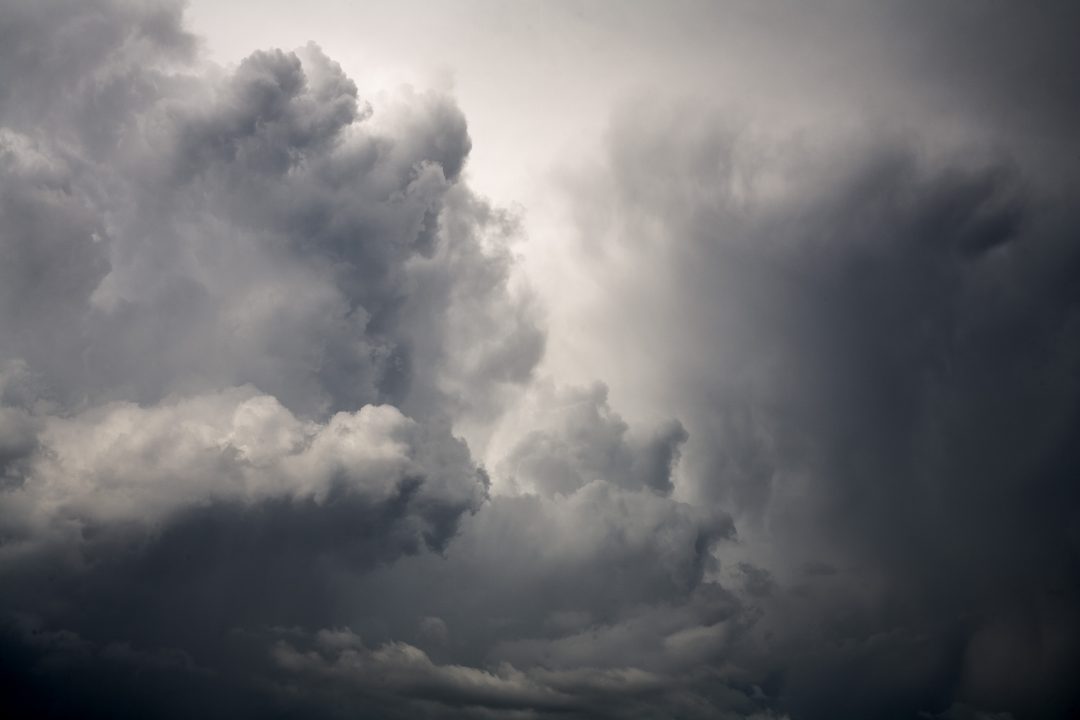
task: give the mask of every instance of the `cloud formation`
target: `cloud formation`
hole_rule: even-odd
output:
[[[1080,499],[1076,492],[1077,356],[1077,215],[1062,189],[1047,190],[1024,176],[1045,170],[1031,157],[930,152],[911,141],[868,130],[833,140],[820,131],[814,145],[734,127],[708,106],[690,104],[679,111],[627,112],[613,126],[605,181],[587,180],[598,191],[581,204],[583,235],[602,291],[583,321],[582,345],[617,368],[610,378],[617,398],[645,397],[649,408],[676,409],[688,432],[682,471],[691,498],[730,509],[746,547],[728,557],[728,577],[737,580],[740,556],[770,569],[774,588],[767,594],[756,572],[747,579],[762,588],[764,613],[756,628],[767,645],[749,651],[780,677],[774,690],[797,717],[860,717],[880,714],[884,705],[903,718],[962,697],[977,708],[1008,709],[1023,717],[1064,717],[1077,702],[1070,678],[1078,660],[1076,532]],[[620,365],[603,348],[676,347],[656,360]],[[634,317],[634,323],[606,323],[617,312]]]
[[[206,62],[174,2],[0,2],[0,708],[13,717],[598,718],[1069,718],[1080,706],[1073,678],[1080,658],[1080,496],[1077,492],[1080,346],[1080,260],[1071,131],[1074,94],[1030,92],[1031,107],[978,125],[993,147],[861,125],[786,127],[744,120],[699,101],[634,103],[617,108],[600,162],[583,167],[567,189],[579,237],[562,256],[558,286],[527,287],[513,255],[522,220],[469,190],[466,167],[473,138],[451,97],[406,88],[372,105],[319,46],[255,51],[233,68]],[[1028,11],[1016,11],[1037,70],[1071,58],[1058,33]],[[998,108],[1028,72],[1019,65],[999,83],[976,84],[970,95]],[[978,76],[989,51],[979,39],[947,77]],[[565,357],[550,357],[546,311],[576,324],[551,324]],[[893,18],[909,37],[923,20],[903,11]],[[1005,21],[989,10],[979,19],[996,38]],[[590,361],[575,377],[554,376],[578,357]],[[930,57],[946,52],[934,33],[923,38]],[[965,12],[937,10],[946,26]]]
[[[512,218],[486,205],[458,181],[471,144],[462,115],[447,97],[407,92],[378,115],[357,97],[356,86],[316,46],[254,53],[232,70],[204,64],[175,4],[103,2],[4,4],[0,157],[2,394],[0,458],[3,467],[2,548],[6,694],[26,713],[111,715],[130,693],[112,667],[149,664],[162,673],[163,692],[131,712],[163,713],[173,697],[170,657],[188,668],[225,658],[199,678],[227,694],[245,683],[214,674],[233,666],[221,638],[237,628],[334,622],[335,578],[411,553],[444,550],[463,517],[482,506],[489,482],[449,423],[498,414],[500,393],[528,379],[544,345],[529,298],[509,286],[509,254],[501,239],[515,230]],[[78,681],[66,701],[54,696],[67,682],[55,665],[80,666],[88,657],[104,658],[99,686],[115,700]],[[201,708],[224,713],[215,690]]]

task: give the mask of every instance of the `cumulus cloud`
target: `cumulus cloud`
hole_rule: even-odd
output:
[[[541,382],[515,407],[515,415],[503,422],[497,441],[509,436],[514,444],[497,463],[498,475],[516,487],[549,496],[559,493],[567,495],[596,480],[628,487],[648,487],[661,494],[669,494],[673,488],[671,475],[688,434],[678,420],[669,420],[648,433],[635,431],[609,406],[606,387],[599,383],[587,388],[557,388]]]
[[[205,396],[168,400],[148,409],[129,403],[110,403],[71,417],[46,417],[37,438],[41,451],[31,458],[17,487],[7,494],[7,508],[35,534],[55,526],[136,522],[156,525],[183,508],[219,502],[237,502],[250,505],[276,497],[325,505],[332,495],[354,496],[374,506],[399,497],[415,508],[420,522],[425,508],[452,516],[479,506],[484,490],[462,442],[446,437],[426,437],[424,429],[392,407],[368,405],[353,413],[337,413],[324,424],[300,421],[274,398],[246,387]],[[14,427],[11,442],[16,450],[29,444]],[[445,531],[430,530],[436,546],[445,541]]]
[[[123,696],[120,666],[151,664],[161,676],[162,696],[134,706],[156,716],[185,681],[160,658],[176,657],[214,687],[202,709],[222,713],[218,692],[261,695],[230,674],[247,672],[222,638],[243,627],[337,623],[337,579],[413,553],[444,551],[463,517],[481,508],[490,484],[451,424],[489,421],[500,413],[501,397],[528,379],[545,343],[528,291],[511,287],[507,237],[517,231],[514,219],[475,196],[459,181],[471,144],[464,118],[449,97],[406,91],[379,113],[359,97],[354,83],[316,46],[255,52],[232,69],[202,61],[177,4],[102,2],[5,3],[0,24],[3,91],[0,95],[0,469],[3,478],[0,541],[6,667],[15,679],[4,687],[30,713],[113,713],[112,702],[76,682],[69,705],[51,698],[68,668],[102,658],[100,686]]]
[[[313,417],[377,400],[405,404],[413,391],[427,412],[441,405],[488,410],[483,397],[527,377],[544,344],[527,297],[508,289],[508,255],[500,243],[484,241],[512,224],[456,183],[471,145],[463,116],[446,97],[408,92],[379,118],[357,95],[356,85],[313,44],[294,52],[258,51],[232,70],[146,61],[190,44],[174,12],[140,6],[71,6],[52,2],[37,11],[59,16],[30,53],[49,54],[52,42],[83,25],[116,25],[81,41],[103,43],[67,75],[43,72],[52,55],[31,63],[24,75],[38,74],[34,86],[60,97],[25,120],[26,104],[14,98],[0,109],[6,127],[0,141],[5,175],[5,355],[28,362],[62,403],[123,398],[153,403],[166,394],[252,383],[297,411]],[[466,358],[455,352],[466,313],[486,337]],[[87,134],[95,121],[108,126],[108,135]],[[10,20],[32,26],[22,11]],[[127,38],[114,47],[111,32]]]
[[[580,241],[560,257],[559,286],[528,286],[514,264],[522,218],[482,199],[468,187],[469,126],[451,97],[403,88],[375,105],[318,45],[256,51],[231,68],[206,61],[176,2],[0,2],[0,708],[17,717],[863,718],[1061,718],[1078,708],[1072,675],[1080,657],[1077,413],[1078,321],[1075,176],[1067,161],[1072,93],[1028,93],[1033,106],[978,125],[994,148],[861,126],[808,125],[796,134],[694,101],[634,103],[617,110],[600,165],[584,167],[568,187]],[[998,108],[1022,70],[970,92]],[[972,76],[989,51],[974,42],[950,77]],[[1057,47],[1060,33],[1024,10],[1020,25]],[[894,18],[909,36],[919,24],[907,10]],[[934,33],[924,38],[931,57],[946,53]],[[1058,56],[1052,47],[1031,62],[1042,69]],[[544,358],[557,328],[562,355]],[[940,10],[946,26],[965,12]]]
[[[733,598],[705,580],[715,546],[734,535],[726,513],[673,500],[673,471],[687,433],[675,419],[639,432],[608,406],[603,386],[530,392],[519,415],[538,412],[519,433],[490,430],[540,359],[545,341],[534,296],[511,280],[511,237],[520,232],[516,218],[471,194],[460,178],[471,142],[461,114],[447,97],[402,90],[386,108],[369,107],[342,69],[315,47],[255,52],[232,69],[201,61],[174,5],[83,4],[47,3],[7,15],[6,35],[38,35],[38,41],[6,47],[3,66],[19,76],[0,105],[4,274],[2,415],[3,509],[0,514],[5,693],[19,712],[38,715],[260,715],[268,710],[334,717],[344,696],[378,704],[380,716],[460,710],[597,713],[611,695],[630,692],[629,706],[662,707],[674,677],[667,649],[632,663],[618,654],[653,637],[677,636],[730,615]],[[454,429],[506,448],[498,482],[523,492],[489,499],[490,482]],[[361,627],[379,643],[328,644],[326,627]],[[607,639],[583,654],[582,639],[590,627]],[[125,687],[131,671],[148,679],[145,692]]]

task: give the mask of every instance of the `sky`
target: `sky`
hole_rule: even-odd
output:
[[[349,718],[857,720],[1058,720],[1080,715],[1080,170],[1080,13],[1074,3],[770,1],[467,0],[387,3],[173,0],[0,0],[0,713],[9,718]]]

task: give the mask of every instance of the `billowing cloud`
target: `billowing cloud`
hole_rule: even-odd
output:
[[[434,436],[392,407],[368,405],[353,413],[338,412],[324,424],[300,421],[275,399],[246,387],[211,395],[164,401],[151,409],[128,403],[110,403],[71,417],[46,417],[37,436],[38,450],[8,493],[8,506],[32,534],[74,525],[77,533],[88,525],[137,522],[156,525],[184,507],[233,502],[249,505],[276,498],[324,505],[334,496],[354,496],[373,506],[396,500],[414,505],[420,517],[426,508],[452,517],[478,506],[485,492],[463,444],[451,438]],[[15,426],[9,442],[15,450],[28,445]],[[446,540],[442,533],[435,532],[435,546]],[[9,409],[10,422],[17,424],[19,416]]]
[[[972,141],[959,148],[956,131],[904,133],[868,122],[738,116],[697,100],[632,102],[617,109],[598,164],[588,159],[566,183],[576,235],[550,247],[551,276],[516,263],[528,219],[487,202],[468,187],[469,126],[450,96],[406,88],[370,100],[318,45],[254,51],[233,67],[210,64],[174,2],[0,2],[0,709],[15,717],[606,718],[1066,718],[1079,707],[1073,674],[1080,661],[1080,496],[1076,493],[1080,308],[1071,91],[1022,90],[1020,80],[1072,57],[1041,17],[1017,10],[1018,48],[1048,46],[995,82],[979,69],[993,55],[984,39],[964,44],[941,84],[977,79],[938,116],[921,106],[900,119],[944,117],[970,125]],[[855,26],[879,35],[885,17],[910,38],[925,20],[912,11],[852,11]],[[911,103],[921,62],[889,45],[873,62],[896,53],[903,100]],[[922,35],[924,59],[948,56],[938,31]],[[997,10],[979,16],[987,38],[1005,32]],[[871,61],[842,73],[854,84],[879,71]],[[841,38],[832,26],[807,28],[811,38]],[[968,11],[936,10],[947,28]],[[1001,115],[971,120],[981,102]],[[1017,93],[1031,106],[1005,111]],[[855,42],[836,57],[860,56]]]
[[[575,350],[611,367],[612,397],[654,412],[677,412],[688,432],[680,471],[686,496],[731,510],[744,545],[720,556],[724,583],[758,587],[760,616],[742,662],[775,679],[771,691],[799,717],[860,717],[880,714],[885,704],[903,717],[958,702],[1035,717],[1063,717],[1077,700],[1070,678],[1077,661],[1076,564],[1079,497],[1075,491],[1077,411],[1077,253],[1074,239],[1080,222],[1065,192],[1026,177],[1045,178],[1038,156],[931,152],[911,140],[867,129],[833,138],[828,128],[815,128],[815,143],[734,125],[708,105],[688,103],[682,109],[626,112],[613,124],[607,168],[577,181],[583,246],[573,256],[591,259],[591,281],[604,288],[575,311],[582,328]],[[640,353],[634,363],[620,363],[628,348]]]
[[[413,553],[443,552],[464,517],[482,507],[490,483],[449,423],[497,416],[501,395],[528,379],[545,342],[527,292],[511,288],[505,236],[516,231],[514,218],[490,207],[459,182],[471,143],[464,118],[448,97],[406,91],[380,114],[359,98],[354,83],[317,47],[256,52],[234,68],[217,68],[198,58],[196,40],[182,28],[179,4],[49,3],[3,7],[0,118],[0,339],[0,461],[3,473],[0,560],[5,637],[6,688],[32,713],[114,713],[92,688],[72,690],[70,706],[33,686],[64,687],[54,668],[99,656],[106,667],[146,661],[168,676],[172,657],[215,676],[244,670],[227,649],[229,632],[291,624],[314,627],[337,622],[337,579]],[[105,669],[100,686],[124,697],[120,677]],[[245,683],[234,677],[207,681],[227,694]],[[165,690],[142,710],[157,715],[169,702]]]
[[[628,424],[611,409],[607,401],[607,389],[601,383],[589,388],[557,390],[541,383],[518,405],[516,417],[508,418],[502,433],[513,437],[514,445],[499,462],[497,473],[515,486],[545,495],[570,494],[594,480],[630,487],[647,487],[666,495],[672,491],[671,475],[682,445],[687,439],[686,431],[677,420],[667,421],[646,435],[631,433]]]
[[[256,52],[232,70],[146,60],[166,58],[192,42],[177,25],[176,13],[107,4],[56,11],[63,19],[27,51],[32,57],[24,74],[39,73],[34,87],[57,97],[25,120],[26,103],[14,98],[2,108],[5,228],[5,354],[28,363],[62,403],[115,398],[154,402],[166,394],[252,383],[301,413],[317,415],[380,400],[406,404],[412,391],[426,403],[484,408],[484,397],[503,384],[526,379],[544,344],[526,298],[509,294],[506,249],[484,238],[497,237],[513,224],[456,183],[470,146],[464,118],[447,98],[409,93],[378,117],[358,98],[354,83],[313,44],[294,52]],[[42,67],[69,50],[51,46],[83,25],[112,25],[80,65],[55,78]],[[453,351],[462,341],[463,312],[487,332],[466,357]],[[89,134],[98,121],[109,131]]]

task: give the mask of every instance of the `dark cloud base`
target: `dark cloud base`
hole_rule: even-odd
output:
[[[12,718],[656,718],[1046,720],[1080,715],[1080,384],[1080,224],[1068,161],[1016,151],[947,156],[877,131],[821,147],[734,131],[711,109],[634,109],[615,118],[605,161],[578,189],[580,226],[599,293],[597,343],[642,351],[612,359],[612,380],[655,400],[659,424],[643,427],[620,416],[605,384],[563,388],[534,379],[546,342],[535,298],[511,283],[513,217],[476,197],[461,178],[471,144],[463,115],[445,96],[404,92],[387,107],[369,108],[340,68],[316,47],[255,53],[229,71],[203,63],[174,3],[0,3],[0,711]],[[489,426],[527,405],[532,415],[495,468],[482,468],[454,432],[459,423]],[[1045,119],[1063,150],[1076,150],[1054,117]]]

